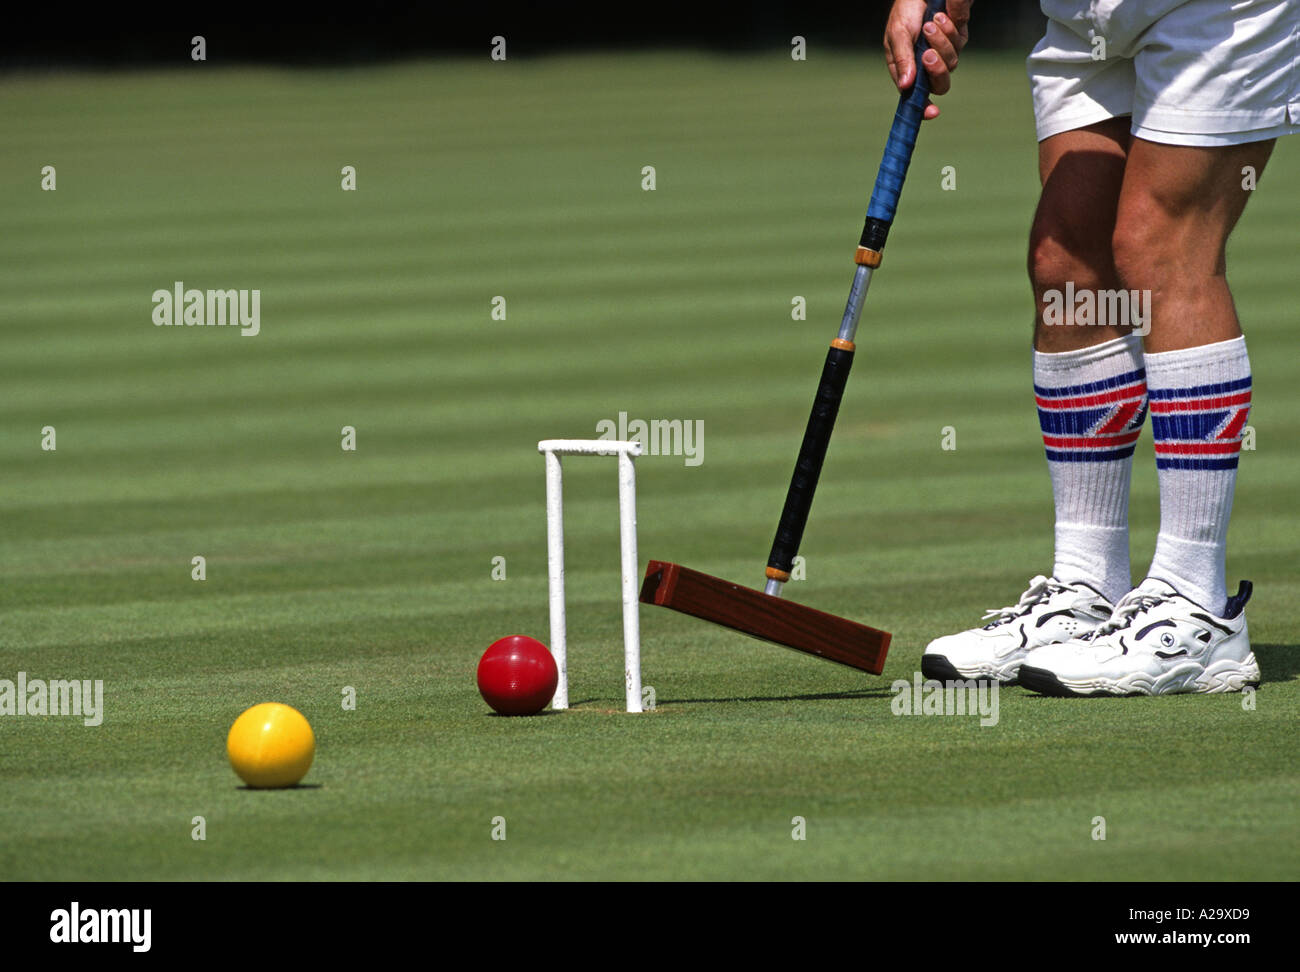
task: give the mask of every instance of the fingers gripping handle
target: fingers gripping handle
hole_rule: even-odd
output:
[[[914,50],[916,78],[910,90],[901,95],[884,151],[871,197],[860,245],[876,252],[882,250],[895,213],[929,94],[929,77],[920,59],[929,46],[920,33]],[[925,22],[932,21],[935,14],[944,10],[946,0],[928,0]]]

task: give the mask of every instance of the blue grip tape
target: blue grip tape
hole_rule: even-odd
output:
[[[922,32],[919,36],[914,51],[917,76],[912,88],[901,96],[886,144],[868,208],[867,219],[892,223],[906,174],[913,152],[929,91],[929,78],[921,63],[921,56],[928,47]],[[926,16],[926,23],[944,9],[947,0],[929,0]]]

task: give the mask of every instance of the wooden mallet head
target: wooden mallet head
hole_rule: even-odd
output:
[[[659,605],[724,626],[754,637],[877,675],[882,672],[891,638],[889,633],[671,563],[650,560],[639,598],[642,603]]]

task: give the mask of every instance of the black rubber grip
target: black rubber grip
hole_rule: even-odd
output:
[[[768,562],[768,566],[789,573],[801,542],[824,460],[854,356],[853,351],[832,347],[828,352],[820,382],[805,432]]]
[[[858,245],[877,252],[883,251],[891,225],[891,223],[877,218],[867,217]]]

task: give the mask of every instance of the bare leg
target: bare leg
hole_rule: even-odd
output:
[[[1117,326],[1051,326],[1043,323],[1044,293],[1052,290],[1063,291],[1068,281],[1078,289],[1117,289],[1120,285],[1111,250],[1130,140],[1128,118],[1117,118],[1047,138],[1038,145],[1042,191],[1030,236],[1029,273],[1038,310],[1033,344],[1039,352],[1061,352],[1086,347],[1122,336],[1127,329]]]
[[[1243,188],[1242,168],[1249,165],[1260,176],[1275,144],[1273,140],[1221,147],[1170,146],[1134,138],[1125,172],[1113,240],[1115,262],[1123,288],[1150,291],[1153,320],[1145,344],[1147,352],[1163,352],[1230,340],[1242,334],[1226,279],[1225,245],[1252,192]]]

